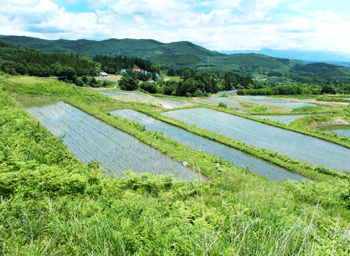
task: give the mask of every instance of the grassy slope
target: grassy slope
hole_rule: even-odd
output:
[[[206,166],[214,181],[205,183],[175,181],[170,177],[157,177],[147,174],[139,176],[132,174],[120,179],[102,176],[94,164],[86,167],[79,163],[62,144],[27,113],[4,92],[0,91],[0,157],[1,171],[0,190],[2,195],[0,209],[1,242],[0,251],[5,254],[26,255],[30,254],[41,255],[53,254],[74,255],[98,254],[103,255],[171,255],[206,255],[228,255],[287,254],[316,255],[334,253],[340,255],[349,253],[348,234],[348,211],[341,195],[347,192],[348,182],[330,178],[330,182],[314,182],[300,183],[294,182],[276,183],[245,172],[225,162],[203,154],[194,153],[204,157],[195,159],[194,166]],[[142,130],[139,126],[108,115],[102,108],[115,105],[102,95],[77,89],[74,95],[70,85],[61,84],[51,87],[51,96],[59,85],[68,93],[61,97],[72,101],[108,122],[117,124],[146,138],[152,138],[156,145],[171,144],[170,139]],[[11,88],[8,81],[0,80],[3,88]],[[32,93],[27,86],[27,90],[21,89],[21,93]],[[26,84],[16,83],[18,90]],[[86,95],[93,97],[94,101],[88,99]],[[169,151],[180,151],[169,147]],[[41,95],[50,94],[47,90]],[[17,94],[17,98],[26,98]],[[47,157],[46,151],[51,152]]]

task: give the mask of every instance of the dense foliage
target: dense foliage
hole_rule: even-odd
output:
[[[337,90],[334,85],[328,84],[313,85],[301,84],[294,85],[279,85],[271,88],[266,86],[262,88],[241,89],[237,90],[237,95],[291,95],[312,94],[316,95],[325,94],[335,94]],[[344,87],[337,89],[343,93],[350,93],[350,84],[349,86]]]
[[[62,80],[75,83],[76,85],[83,86],[99,87],[104,85],[95,80],[94,76],[97,76],[99,71],[105,71],[112,74],[119,73],[121,69],[131,69],[134,67],[138,67],[152,72],[156,72],[160,69],[155,64],[149,61],[134,57],[125,57],[119,56],[115,57],[111,57],[99,55],[92,58],[82,54],[74,53],[50,52],[46,52],[29,48],[20,48],[0,41],[0,70],[12,75],[27,75],[43,77],[55,76]],[[140,77],[145,81],[146,77]],[[150,72],[150,77],[153,77]]]
[[[121,69],[132,69],[135,67],[142,69],[140,70],[145,70],[149,72],[158,72],[159,74],[159,67],[152,62],[138,57],[132,57],[120,56],[112,57],[105,55],[97,55],[92,59],[96,62],[100,63],[101,65],[101,69],[110,74],[112,74],[119,73]]]
[[[0,55],[2,59],[0,67],[2,71],[13,75],[18,74],[24,75],[25,74],[42,77],[53,76],[65,77],[71,80],[77,75],[94,75],[96,71],[95,70],[97,63],[91,60],[92,59],[82,54],[70,53],[65,53],[45,52],[28,48],[21,48],[10,45],[0,41]]]

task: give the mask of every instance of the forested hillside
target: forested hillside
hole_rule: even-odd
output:
[[[153,61],[158,65],[167,66],[176,69],[187,67],[209,72],[234,72],[244,76],[249,76],[265,82],[268,77],[269,83],[273,86],[283,83],[330,83],[334,84],[339,83],[348,83],[350,79],[350,69],[346,67],[341,67],[323,63],[309,64],[305,65],[295,60],[291,60],[284,58],[276,58],[261,54],[236,54],[228,55],[212,51],[196,45],[190,42],[184,42],[162,43],[154,40],[144,39],[110,39],[102,41],[82,40],[71,41],[69,40],[45,40],[36,38],[16,36],[5,36],[0,39],[6,42],[18,46],[32,48],[45,51],[82,53],[88,56],[104,55],[112,57],[120,56],[135,57]]]

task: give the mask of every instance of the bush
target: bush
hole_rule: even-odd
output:
[[[227,108],[227,104],[226,103],[220,102],[218,105],[218,107]]]

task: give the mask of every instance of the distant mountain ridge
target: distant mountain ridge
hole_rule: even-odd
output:
[[[83,39],[77,40],[66,40],[62,39],[58,40],[49,40],[20,36],[6,36],[1,38],[1,40],[19,47],[27,47],[45,51],[71,52],[82,53],[90,56],[94,56],[99,54],[103,54],[111,56],[123,55],[128,57],[133,56],[141,57],[145,59],[152,59],[159,55],[174,55],[191,54],[200,57],[208,57],[224,55],[223,54],[211,51],[187,41],[174,42],[170,43],[162,43],[152,39],[111,39],[100,41],[96,41]]]
[[[220,53],[228,54],[247,53],[252,53],[268,55],[268,56],[280,58],[286,58],[295,60],[299,60],[303,62],[313,63],[318,62],[323,62],[335,65],[342,65],[342,63],[346,65],[350,63],[350,53],[345,53],[325,51],[317,51],[295,50],[282,50],[266,49],[262,49],[258,51],[250,50],[246,50],[220,51]]]
[[[266,49],[257,52],[251,51],[244,51],[244,53],[238,53],[235,51],[228,52],[236,54],[226,54],[212,51],[187,41],[164,43],[151,39],[111,39],[100,41],[96,41],[83,39],[77,40],[50,40],[21,36],[2,36],[0,40],[19,47],[26,47],[49,52],[56,52],[79,53],[89,56],[94,56],[99,55],[137,57],[155,62],[156,64],[173,68],[193,68],[204,71],[235,72],[239,73],[244,76],[259,77],[263,76],[280,78],[278,77],[284,77],[300,83],[308,83],[314,80],[325,83],[336,80],[346,82],[350,82],[350,69],[345,67],[337,66],[332,63],[317,63],[314,66],[314,61],[297,61],[301,55],[293,55],[289,58],[285,58],[285,56],[298,53],[291,51],[281,51]],[[267,54],[274,55],[275,57],[268,56]],[[346,60],[342,63],[346,64]]]

